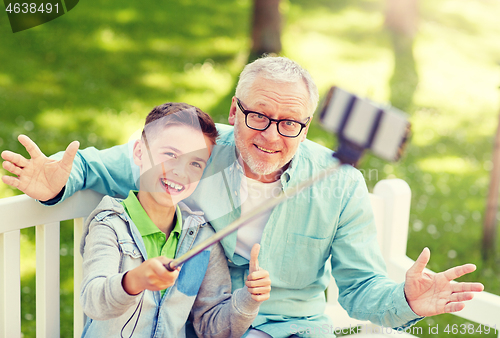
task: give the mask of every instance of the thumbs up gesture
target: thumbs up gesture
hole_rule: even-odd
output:
[[[271,282],[268,271],[265,270],[259,267],[258,257],[260,249],[260,244],[254,244],[251,251],[251,257],[249,265],[249,274],[247,278],[246,285],[250,293],[253,300],[260,302],[267,300],[270,296],[271,286]]]

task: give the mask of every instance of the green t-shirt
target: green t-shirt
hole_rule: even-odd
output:
[[[168,238],[166,236],[153,222],[149,217],[137,198],[137,191],[130,191],[129,196],[121,203],[141,234],[145,246],[148,259],[161,256],[164,256],[171,259],[175,258],[175,255],[182,227],[182,218],[180,210],[178,206],[176,208],[176,223]],[[162,296],[165,291],[166,290],[162,290]]]

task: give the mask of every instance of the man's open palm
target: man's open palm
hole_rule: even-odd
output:
[[[420,316],[430,316],[445,313],[456,312],[462,310],[466,305],[462,302],[473,299],[473,292],[481,292],[485,287],[480,283],[468,283],[464,282],[460,283],[453,282],[453,280],[476,270],[476,266],[472,264],[467,264],[449,269],[440,273],[431,273],[423,272],[430,258],[430,252],[428,248],[425,248],[420,255],[415,263],[406,273],[405,292],[406,298],[410,306],[415,313]]]
[[[9,151],[3,151],[1,157],[5,160],[2,165],[4,169],[17,176],[3,176],[2,181],[7,184],[20,190],[29,196],[36,199],[44,201],[55,197],[62,189],[65,186],[70,174],[73,160],[79,147],[79,141],[73,141],[67,148],[62,159],[58,161],[50,159],[43,154],[35,143],[27,135],[20,135],[18,138],[19,142],[24,146],[32,159],[26,159],[22,155]]]

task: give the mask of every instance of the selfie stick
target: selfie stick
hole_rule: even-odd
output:
[[[338,163],[293,187],[281,192],[278,196],[265,202],[247,214],[243,215],[189,251],[165,265],[166,270],[173,271],[187,261],[248,223],[251,220],[299,193],[310,186],[334,173],[342,164],[355,165],[367,148],[377,155],[385,160],[394,161],[399,159],[402,153],[410,132],[410,124],[406,115],[395,108],[382,108],[368,100],[360,98],[337,87],[332,87],[328,93],[322,105],[320,115],[320,122],[323,128],[338,135],[340,146],[333,156],[338,159]]]

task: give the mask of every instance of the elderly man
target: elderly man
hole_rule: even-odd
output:
[[[260,216],[237,232],[223,239],[222,243],[230,266],[233,290],[243,286],[247,275],[251,247],[255,243],[261,243],[259,263],[269,271],[272,282],[271,298],[260,306],[260,313],[247,333],[247,337],[288,337],[299,333],[293,328],[302,327],[315,336],[326,336],[334,333],[324,328],[332,322],[323,312],[325,305],[324,292],[332,274],[339,288],[339,301],[351,316],[368,320],[387,327],[405,327],[416,323],[421,317],[462,310],[464,301],[472,299],[472,292],[483,290],[481,283],[450,283],[454,279],[475,270],[475,265],[468,264],[431,276],[422,272],[430,257],[429,249],[425,249],[407,274],[405,283],[397,284],[386,277],[385,268],[377,243],[375,226],[365,182],[360,172],[349,166],[342,166],[334,175]],[[190,202],[202,209],[214,228],[218,230],[286,188],[336,163],[331,151],[305,138],[318,100],[317,89],[308,72],[291,60],[281,57],[266,57],[247,65],[241,74],[229,113],[229,122],[232,126],[218,125],[220,136],[204,175]],[[25,135],[19,138],[30,154],[31,160],[10,152],[2,153],[4,168],[19,177],[2,177],[5,183],[18,188],[33,197],[54,204],[69,196],[77,190],[90,188],[106,194],[126,196],[131,189],[136,189],[137,168],[130,165],[127,145],[100,151],[90,148],[77,153],[78,143],[72,143],[59,161],[46,158]]]

